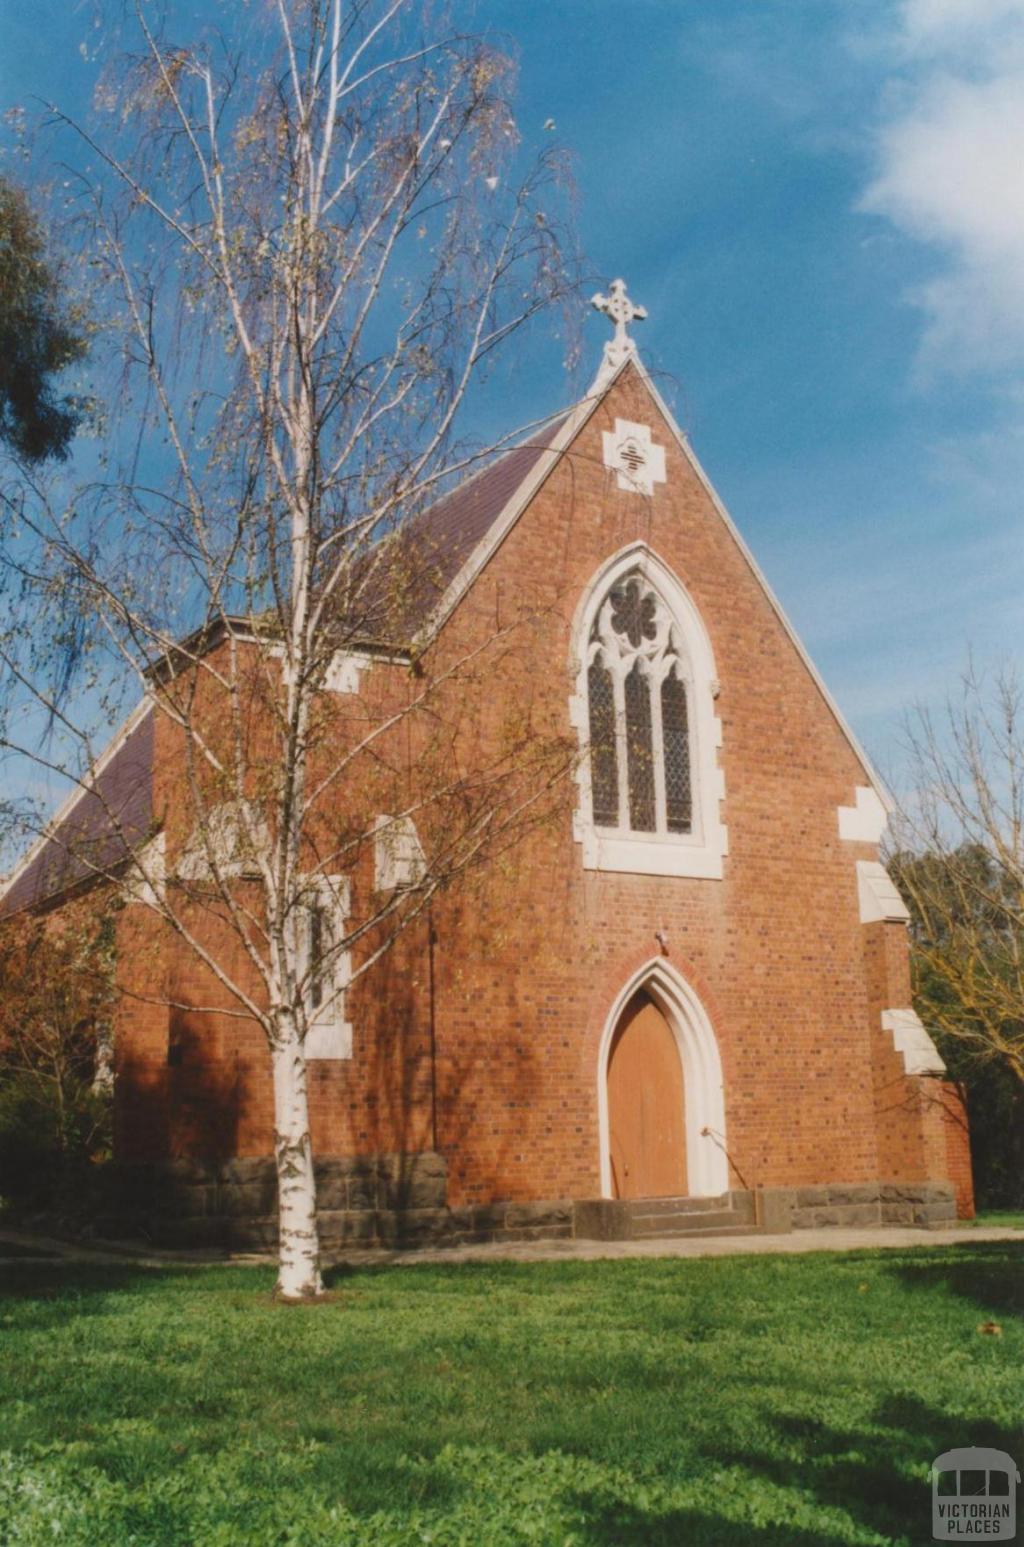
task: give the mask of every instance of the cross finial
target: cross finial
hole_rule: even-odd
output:
[[[625,283],[620,277],[611,282],[608,296],[598,293],[592,297],[591,304],[613,322],[615,331],[612,339],[605,344],[602,365],[594,385],[595,389],[601,387],[627,356],[636,352],[636,346],[627,329],[629,323],[646,319],[647,313],[646,308],[631,301],[627,295]]]

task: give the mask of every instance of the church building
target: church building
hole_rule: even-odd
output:
[[[532,598],[531,657],[475,684],[495,712],[513,714],[521,698],[577,752],[561,806],[466,886],[444,893],[308,1034],[310,1113],[323,1244],[645,1236],[835,1225],[944,1224],[973,1210],[965,1112],[911,1003],[906,909],[879,858],[889,799],[639,356],[630,328],[643,314],[618,280],[594,302],[615,327],[590,393],[420,515],[417,541],[430,544],[432,582],[409,608],[408,638],[389,653],[349,649],[327,688],[354,713],[408,671],[440,672],[453,652],[469,653],[521,595]],[[117,1207],[156,1240],[273,1246],[276,1232],[271,1071],[263,1031],[210,1001],[210,987],[183,943],[167,938],[154,956],[152,910],[139,890],[117,914],[122,998],[114,1026]],[[184,776],[155,693],[132,716],[79,793],[7,881],[0,910],[54,909],[89,893],[89,879],[122,863],[124,834],[169,847]],[[353,917],[363,889],[414,884],[418,836],[412,822],[392,831],[344,882]],[[89,836],[88,876],[60,835]],[[116,842],[103,825],[112,806],[120,813]]]

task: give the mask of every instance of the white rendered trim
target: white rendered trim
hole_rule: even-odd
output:
[[[839,836],[841,840],[874,844],[879,843],[887,825],[888,811],[875,790],[869,786],[856,786],[854,793],[854,806],[841,806],[837,808]]]
[[[683,1068],[688,1197],[719,1196],[729,1190],[728,1161],[725,1152],[725,1113],[723,1080],[719,1050],[711,1021],[694,990],[668,960],[658,956],[633,973],[616,998],[603,1029],[598,1056],[598,1115],[601,1193],[604,1198],[613,1198],[607,1086],[608,1065],[612,1042],[622,1014],[631,997],[641,988],[648,993],[664,1016],[674,1036]]]
[[[906,1074],[912,1076],[946,1073],[946,1066],[926,1029],[915,1011],[911,1008],[883,1010],[881,1014],[881,1023],[884,1030],[891,1033],[896,1051],[902,1055]]]
[[[359,692],[362,675],[371,668],[374,659],[364,652],[339,649],[334,652],[324,672],[323,687],[325,691],[343,694],[355,694]]]
[[[601,400],[603,394],[582,400],[569,410],[567,419],[550,443],[539,456],[537,462],[513,493],[488,531],[468,557],[445,591],[421,636],[421,649],[434,638],[492,556],[502,544],[516,522]]]
[[[650,426],[616,417],[613,431],[602,432],[604,466],[616,473],[617,488],[621,491],[639,493],[649,497],[653,495],[655,483],[666,483],[666,460],[664,446],[654,443]]]
[[[643,542],[632,542],[606,561],[588,584],[579,602],[572,627],[570,669],[575,688],[569,707],[570,719],[585,747],[589,738],[588,668],[591,653],[590,636],[594,620],[614,583],[634,571],[658,594],[681,638],[682,653],[677,661],[687,688],[689,722],[692,802],[691,833],[631,832],[624,824],[616,829],[597,827],[593,821],[590,758],[582,756],[577,766],[578,803],[573,819],[574,838],[581,844],[584,869],[721,880],[729,835],[720,818],[720,803],[725,793],[724,774],[717,764],[722,724],[713,707],[718,677],[711,643],[699,612],[684,586],[659,556]],[[621,812],[626,812],[626,771],[620,766],[619,789]],[[657,735],[654,748],[655,766],[658,770],[662,754]],[[663,794],[658,772],[659,820],[663,815]],[[623,737],[616,737],[621,752]],[[661,719],[655,714],[655,731]]]
[[[878,861],[861,860],[856,863],[860,922],[867,924],[882,921],[907,923],[911,916],[897,888],[883,865]]]

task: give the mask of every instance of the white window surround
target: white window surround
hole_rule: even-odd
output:
[[[637,832],[595,826],[593,822],[590,759],[582,756],[576,773],[579,795],[574,821],[574,838],[581,844],[584,869],[721,880],[724,856],[728,851],[727,830],[720,820],[720,802],[724,795],[724,776],[717,763],[722,728],[714,706],[719,686],[711,645],[700,614],[685,588],[664,562],[644,543],[631,544],[605,562],[583,593],[573,625],[571,669],[575,690],[570,702],[570,718],[584,747],[589,739],[587,675],[592,627],[611,587],[634,572],[657,593],[674,623],[680,642],[679,667],[687,687],[693,824],[689,833]],[[655,767],[659,766],[661,754],[655,733]]]
[[[346,1000],[345,991],[350,978],[350,956],[348,952],[333,949],[331,937],[337,938],[343,931],[350,904],[350,893],[347,879],[339,875],[328,875],[309,880],[308,889],[327,922],[327,937],[320,946],[325,957],[320,975],[322,1004],[319,1008],[311,1003],[312,979],[310,975],[311,930],[309,924],[309,908],[305,909],[300,928],[300,972],[305,981],[308,1024],[305,1043],[306,1060],[351,1060],[353,1048],[352,1027],[345,1017]]]
[[[372,658],[364,653],[340,650],[336,650],[326,668],[323,681],[324,690],[342,694],[355,694],[359,692],[362,674],[369,670],[373,663]]]
[[[412,816],[396,817],[382,815],[376,820],[374,847],[375,888],[379,893],[413,888],[419,884],[426,872],[426,860]]]
[[[268,853],[270,846],[268,830],[256,804],[249,801],[228,800],[211,806],[194,828],[177,862],[176,873],[183,880],[207,880],[212,876],[214,863],[221,877],[258,878],[262,875],[257,855]]]
[[[881,1014],[882,1028],[892,1034],[895,1050],[902,1055],[906,1074],[911,1076],[934,1075],[945,1073],[946,1067],[931,1038],[916,1012],[911,1008],[883,1010]]]
[[[374,663],[374,657],[363,651],[340,648],[334,651],[324,670],[322,685],[325,691],[341,694],[354,694],[359,693],[362,675],[369,670]],[[282,661],[284,678],[287,682],[289,674],[285,660],[285,648],[280,642],[274,642],[268,646],[268,653],[272,658]]]
[[[675,1038],[683,1070],[688,1197],[717,1197],[729,1190],[729,1169],[726,1153],[724,1088],[719,1050],[711,1021],[696,993],[672,964],[659,956],[634,972],[620,992],[605,1022],[598,1055],[598,1106],[601,1186],[603,1198],[613,1197],[610,1151],[607,1075],[611,1045],[624,1009],[638,989],[646,992],[661,1011]]]

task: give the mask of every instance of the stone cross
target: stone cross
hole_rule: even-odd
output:
[[[611,282],[608,296],[598,293],[591,298],[591,304],[609,318],[614,324],[614,336],[605,344],[602,365],[594,388],[599,387],[618,367],[627,356],[635,352],[635,343],[627,331],[628,323],[646,319],[647,313],[646,308],[631,301],[627,295],[625,283],[620,277]]]
[[[625,283],[620,277],[611,282],[609,297],[597,292],[592,298],[592,305],[607,316],[615,325],[614,345],[621,349],[628,344],[627,324],[635,320],[645,320],[647,316],[646,308],[631,301],[627,295]]]

